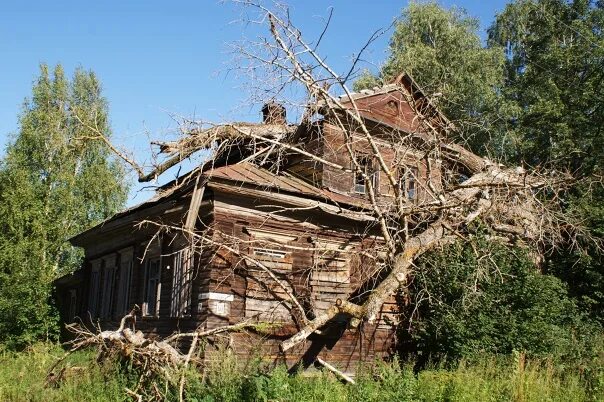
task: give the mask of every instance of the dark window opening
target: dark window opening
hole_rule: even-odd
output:
[[[161,289],[161,258],[151,258],[147,263],[146,278],[147,276],[144,309],[144,315],[151,316],[158,316],[159,310],[159,300]]]

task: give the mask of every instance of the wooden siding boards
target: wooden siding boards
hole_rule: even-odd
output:
[[[137,328],[151,334],[166,336],[176,331],[192,330],[200,326],[208,329],[237,322],[249,316],[249,311],[254,309],[266,315],[258,318],[267,319],[265,308],[275,308],[273,316],[287,325],[271,334],[246,334],[254,341],[244,345],[235,345],[242,358],[258,352],[267,359],[281,359],[291,365],[299,361],[304,352],[301,348],[279,358],[278,345],[286,337],[296,332],[295,322],[291,317],[291,305],[287,302],[285,292],[269,285],[280,300],[277,308],[259,286],[250,283],[249,274],[236,255],[210,248],[204,249],[201,255],[197,255],[192,290],[192,310],[190,316],[177,318],[170,315],[170,300],[172,281],[172,254],[175,250],[166,236],[162,243],[161,293],[158,317],[143,317],[136,322]],[[272,215],[262,211],[261,205],[267,205],[272,196],[265,191],[266,199],[243,196],[234,188],[230,191],[214,188],[208,194],[213,202],[204,204],[204,208],[212,208],[205,215],[204,225],[211,226],[214,230],[245,241],[250,241],[249,228],[288,234],[292,238],[291,245],[297,248],[289,251],[285,262],[264,260],[285,275],[291,284],[291,291],[301,300],[308,300],[308,313],[313,307],[312,292],[321,296],[314,302],[314,308],[324,309],[338,297],[347,297],[360,278],[352,278],[356,271],[339,272],[340,264],[325,264],[328,271],[312,271],[316,260],[313,239],[323,238],[343,242],[365,231],[365,224],[319,211],[312,212],[286,211]],[[131,227],[103,233],[85,254],[96,258],[122,250],[127,246],[132,246],[134,256],[131,276],[130,305],[143,305],[145,292],[145,243],[154,232],[147,227],[135,230]],[[383,356],[390,348],[390,340],[382,344],[360,341],[367,339],[392,339],[393,328],[375,328],[346,332],[329,350],[322,352],[325,358],[344,368],[351,367],[354,360]],[[213,314],[209,308],[210,300],[203,299],[202,295],[211,293],[231,295],[228,317]],[[162,211],[161,221],[181,222],[187,208],[175,208],[175,203],[169,208],[157,208]],[[102,329],[119,325],[117,317],[100,321]],[[240,247],[240,252],[251,253],[250,246]],[[244,335],[234,333],[234,343]],[[332,278],[328,268],[335,268],[336,272]],[[305,343],[307,347],[316,344],[316,340]],[[339,288],[347,279],[346,288]],[[263,181],[269,177],[257,176]],[[261,280],[267,283],[266,278],[261,276]],[[279,202],[273,204],[279,209]],[[330,222],[324,225],[329,216]],[[187,198],[181,203],[186,205]]]
[[[254,255],[253,231],[258,229],[290,236],[283,247],[256,242],[262,248],[274,248],[285,253],[285,258],[260,258],[263,263],[274,269],[278,276],[288,282],[288,291],[296,296],[309,316],[320,313],[341,297],[360,302],[361,286],[377,274],[378,265],[354,252],[363,249],[371,249],[380,243],[379,233],[372,223],[366,195],[354,193],[354,175],[312,160],[304,155],[287,154],[279,174],[232,158],[215,169],[200,167],[188,176],[190,183],[178,190],[166,186],[151,200],[118,215],[72,239],[73,245],[84,246],[86,259],[78,278],[78,313],[86,318],[90,283],[91,261],[132,247],[133,256],[128,304],[142,306],[145,298],[145,243],[155,234],[157,226],[136,226],[144,219],[176,226],[184,225],[190,203],[193,173],[203,173],[206,186],[196,222],[198,228],[210,228],[218,245],[225,240],[218,233],[226,234],[235,253],[216,246],[206,246],[194,256],[190,313],[183,317],[172,317],[171,304],[175,246],[168,235],[163,237],[159,315],[137,320],[136,327],[150,334],[163,335],[200,328],[208,329],[237,322],[255,316],[260,321],[270,318],[281,322],[282,326],[265,333],[235,333],[231,335],[235,352],[244,359],[256,354],[267,360],[284,361],[291,366],[300,362],[301,358],[317,354],[345,371],[351,372],[360,360],[370,361],[390,353],[394,343],[394,324],[398,319],[398,304],[394,296],[383,306],[381,318],[375,325],[364,325],[354,330],[336,327],[328,330],[324,336],[313,335],[305,342],[286,354],[279,353],[279,343],[296,332],[300,322],[300,314],[292,305],[286,292],[278,286],[259,268],[243,262],[239,254]],[[413,149],[414,141],[426,141],[414,113],[400,90],[386,90],[355,95],[355,100],[375,137],[387,165],[395,172],[403,165],[417,168],[417,200],[426,200],[433,196],[425,183],[431,178],[435,187],[440,188],[440,163],[432,159],[430,172],[426,157]],[[326,117],[308,129],[299,127],[295,135],[296,143],[307,151],[346,167],[353,166],[340,129]],[[378,193],[379,201],[385,205],[392,202],[393,196],[386,177],[380,172]],[[355,153],[372,155],[362,133],[356,133],[351,122]],[[393,129],[409,135],[409,145],[400,149],[392,145]],[[333,250],[317,252],[321,242],[346,246],[345,258]],[[104,328],[118,325],[117,306],[100,325]],[[408,92],[417,96],[412,80],[405,83]],[[70,290],[75,285],[65,279],[63,289]],[[237,155],[242,158],[246,149],[240,148]]]

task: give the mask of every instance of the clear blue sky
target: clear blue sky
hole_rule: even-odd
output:
[[[144,156],[148,137],[159,138],[175,126],[168,114],[193,115],[211,121],[238,120],[259,120],[258,106],[242,106],[245,98],[239,82],[229,73],[228,43],[254,33],[237,22],[241,14],[231,5],[214,0],[182,1],[129,0],[113,1],[5,1],[0,4],[0,145],[3,150],[10,135],[18,130],[18,116],[24,98],[29,95],[41,61],[51,65],[62,63],[69,76],[77,66],[94,70],[103,84],[104,95],[109,101],[112,127],[116,141],[140,154]],[[388,26],[408,2],[383,0],[360,1],[344,0],[290,0],[292,18],[306,33],[314,34],[329,6],[334,6],[334,17],[322,49],[330,64],[340,71],[344,71],[351,56],[374,30]],[[506,0],[441,0],[445,6],[457,5],[466,9],[469,14],[479,18],[484,28],[489,25],[497,11],[503,10]],[[373,44],[366,58],[378,65],[384,60],[389,34]],[[129,203],[138,203],[150,195],[133,191]]]

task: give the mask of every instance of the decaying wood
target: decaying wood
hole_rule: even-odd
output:
[[[355,381],[348,375],[337,369],[337,368],[318,357],[315,361],[325,368],[336,375],[339,378],[350,384],[355,384]]]
[[[243,46],[237,51],[253,63],[252,69],[261,63],[271,72],[279,71],[283,78],[283,87],[293,82],[305,88],[308,97],[301,125],[229,123],[205,124],[188,121],[182,137],[176,141],[156,143],[165,159],[147,171],[113,147],[114,151],[135,169],[141,181],[151,180],[199,150],[215,151],[212,158],[195,172],[195,183],[184,225],[148,220],[141,223],[172,233],[180,232],[190,239],[200,254],[208,249],[235,261],[233,271],[261,271],[286,304],[297,326],[294,334],[280,343],[281,352],[287,354],[339,318],[346,317],[350,327],[383,323],[383,308],[388,299],[409,285],[416,260],[428,252],[456,241],[469,241],[476,233],[474,223],[480,221],[497,241],[518,242],[538,252],[555,245],[577,226],[563,214],[555,196],[572,180],[567,174],[504,166],[451,141],[453,125],[444,118],[410,78],[396,82],[396,95],[415,117],[407,128],[374,121],[360,105],[361,99],[347,88],[350,74],[342,76],[329,67],[314,45],[306,41],[291,21],[287,12],[280,14],[252,1],[244,0],[242,4],[261,13],[260,21],[268,23],[268,36],[252,46]],[[309,228],[308,238],[315,236],[321,223],[285,216],[283,211],[295,214],[316,212],[334,219],[346,220],[359,229],[358,238],[378,238],[373,247],[355,252],[374,261],[378,266],[359,266],[366,274],[355,287],[364,291],[352,301],[352,284],[346,283],[345,297],[332,290],[330,299],[320,298],[321,308],[313,312],[308,307],[308,292],[301,297],[290,277],[279,271],[279,263],[265,263],[247,252],[253,242],[214,227],[204,227],[197,219],[206,188],[256,200],[270,198],[274,205],[264,205],[266,212],[259,207],[256,216],[248,210],[232,208],[238,215],[293,224],[298,219],[301,227]],[[81,327],[69,327],[77,335],[72,347],[76,349],[92,345],[121,354],[142,367],[159,372],[164,367],[186,367],[194,361],[194,350],[201,339],[223,333],[254,329],[259,323],[242,318],[240,322],[212,329],[178,333],[161,340],[153,340],[126,326],[135,317],[133,312],[123,318],[118,330],[93,333]],[[342,201],[338,198],[351,190],[336,189],[330,193],[322,191],[330,186],[324,182],[317,184],[317,193],[307,197],[282,191],[243,185],[236,189],[232,183],[212,182],[213,162],[228,160],[230,148],[245,149],[234,164],[250,164],[275,173],[285,169],[280,158],[300,159],[355,184],[359,176],[366,191],[363,197],[356,193]],[[427,196],[422,199],[410,197],[398,169],[405,166],[410,154],[424,167],[424,177],[413,179]],[[307,287],[326,292],[349,277],[332,267],[313,277],[312,271],[318,267],[296,267],[310,273]],[[337,135],[316,150],[298,138],[301,132],[314,130],[312,123],[319,114],[323,124],[320,136]],[[327,362],[317,358],[318,363],[344,380],[353,383],[352,379]],[[298,247],[309,253],[334,252],[328,248],[278,245],[281,250]],[[368,172],[362,158],[374,159],[380,181],[374,181],[374,173]],[[183,340],[191,341],[191,348],[184,354],[174,344]],[[184,377],[180,378],[179,395],[183,398]],[[222,213],[228,208],[221,202],[215,210]],[[323,148],[334,145],[333,155],[328,155]],[[329,285],[320,282],[330,275],[333,280]],[[256,296],[264,288],[254,288],[250,294]],[[251,48],[263,48],[261,54],[251,53]],[[138,398],[138,390],[127,390],[133,397]],[[346,205],[349,198],[357,201]],[[333,95],[338,89],[342,96]],[[347,249],[336,252],[347,254]]]

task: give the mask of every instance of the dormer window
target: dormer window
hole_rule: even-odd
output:
[[[417,197],[417,185],[418,169],[415,167],[411,167],[405,166],[400,170],[399,177],[399,187],[403,195],[409,200],[415,200]]]
[[[366,178],[371,181],[374,191],[377,191],[379,173],[374,167],[372,160],[369,156],[362,156],[357,158],[358,168],[355,174],[354,192],[360,194],[365,194],[367,191],[367,185]]]

